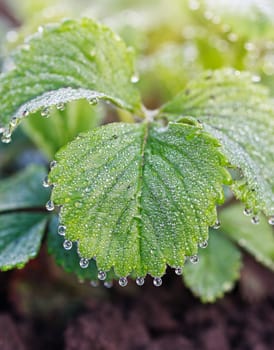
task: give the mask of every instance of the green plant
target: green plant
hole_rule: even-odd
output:
[[[121,39],[108,28],[89,19],[66,20],[59,24],[40,27],[38,32],[17,49],[11,57],[11,68],[0,76],[1,103],[0,108],[0,123],[3,143],[10,143],[12,133],[19,123],[28,117],[28,124],[24,127],[49,157],[61,146],[50,165],[51,170],[47,177],[42,167],[32,167],[0,183],[0,265],[2,270],[21,267],[38,252],[43,235],[46,231],[49,250],[66,270],[76,272],[81,279],[104,280],[108,286],[112,279],[118,279],[121,286],[127,285],[127,277],[131,276],[141,286],[147,274],[152,275],[154,286],[160,286],[167,266],[171,266],[178,275],[182,274],[188,286],[205,301],[213,301],[232,287],[239,274],[241,263],[241,254],[233,241],[239,244],[270,268],[274,269],[274,241],[271,227],[274,223],[273,175],[274,155],[273,133],[274,121],[274,104],[266,88],[258,84],[258,77],[246,72],[229,69],[206,71],[169,102],[156,110],[150,111],[143,106],[138,88],[138,74],[134,65],[134,53]],[[120,117],[129,121],[98,126],[104,113],[96,108],[99,101],[104,101],[117,107]],[[240,205],[230,207],[232,193],[245,204],[244,214],[252,216],[252,224],[260,222],[260,240],[254,227],[241,213],[243,209]],[[44,187],[52,187],[51,199],[48,190],[39,189],[39,181],[45,176]],[[66,102],[87,99],[92,106],[87,106],[83,100],[65,108]],[[38,114],[52,118],[40,122]],[[47,200],[46,208],[51,214],[45,213],[42,207]],[[90,108],[90,123],[86,117]],[[55,219],[59,212],[59,225]],[[209,226],[210,240],[207,248]],[[80,131],[84,131],[68,143]]]

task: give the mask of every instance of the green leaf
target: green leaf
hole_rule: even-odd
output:
[[[233,166],[239,168],[241,172],[241,177],[235,180],[232,188],[237,197],[246,203],[247,207],[252,209],[255,213],[261,210],[268,216],[274,215],[274,179],[273,175],[274,161],[274,144],[273,140],[274,118],[274,105],[268,94],[268,91],[253,82],[258,80],[257,77],[252,77],[247,73],[241,73],[237,71],[224,70],[207,73],[200,81],[191,82],[185,91],[181,93],[171,102],[165,105],[161,112],[170,120],[175,120],[184,116],[191,116],[199,119],[204,124],[205,130],[221,141],[223,152]]]
[[[34,208],[43,207],[48,199],[50,193],[49,190],[42,187],[42,182],[46,175],[46,171],[44,167],[38,166],[31,166],[26,169],[0,182],[0,213],[6,211],[18,210]],[[1,231],[1,225],[0,228]]]
[[[57,164],[51,171],[48,178],[53,185],[52,199],[56,205],[61,206],[60,223],[66,226],[66,238],[72,241],[78,241],[78,248],[81,256],[90,259],[96,255],[97,269],[107,271],[114,267],[114,271],[117,276],[126,276],[133,272],[138,276],[144,276],[148,273],[154,276],[160,276],[164,274],[167,264],[174,267],[183,265],[185,256],[196,255],[198,243],[208,238],[208,226],[216,222],[216,204],[223,201],[222,183],[226,183],[231,179],[224,167],[226,161],[219,151],[219,144],[197,125],[171,123],[167,128],[151,123],[133,124],[113,123],[81,135],[56,155]]]
[[[47,217],[45,214],[29,213],[12,213],[8,214],[0,214],[0,270],[5,271],[16,267],[19,268],[23,267],[30,259],[35,257],[40,248],[41,242],[45,229],[47,221]]]
[[[125,45],[118,36],[106,27],[89,19],[85,18],[78,21],[74,20],[66,20],[59,24],[48,25],[42,28],[34,35],[20,48],[15,52],[9,65],[13,65],[11,69],[0,76],[0,94],[1,98],[0,111],[0,125],[5,128],[4,137],[9,137],[8,123],[12,122],[11,131],[18,122],[26,115],[39,109],[62,104],[73,100],[85,98],[96,103],[98,99],[106,99],[120,107],[133,112],[141,110],[140,97],[138,91],[132,83],[135,71],[133,61],[133,54]],[[42,113],[47,115],[47,110]]]
[[[50,118],[39,118],[39,112],[32,115],[24,120],[22,124],[24,130],[39,148],[47,155],[49,159],[53,159],[56,152],[63,146],[74,139],[79,133],[90,130],[100,125],[104,114],[101,108],[94,105],[92,109],[87,101],[82,100],[80,101],[75,101],[68,104],[64,110],[58,110],[57,108],[53,108],[50,113]]]
[[[225,292],[230,291],[234,286],[235,281],[239,278],[241,265],[241,256],[240,252],[233,243],[232,243],[220,233],[216,233],[211,231],[209,235],[209,244],[207,248],[200,251],[199,256],[200,259],[198,264],[186,264],[183,274],[185,283],[192,291],[196,295],[204,302],[214,302],[217,298],[221,298]]]
[[[252,224],[247,216],[243,215],[243,206],[239,205],[234,205],[223,210],[220,215],[220,219],[222,224],[222,229],[226,234],[229,237],[236,242],[247,251],[254,256],[256,260],[274,271],[274,237],[272,228],[264,217],[260,217],[260,224],[256,225]]]
[[[77,244],[74,244],[71,250],[65,250],[63,247],[64,240],[63,237],[57,234],[58,230],[58,219],[55,215],[50,223],[49,230],[47,238],[48,250],[50,254],[52,254],[57,264],[63,267],[66,272],[72,272],[76,274],[80,280],[97,280],[98,276],[98,271],[95,260],[90,260],[87,268],[81,268],[79,262],[81,261],[77,252]],[[113,272],[109,272],[106,276],[106,282],[114,278]]]

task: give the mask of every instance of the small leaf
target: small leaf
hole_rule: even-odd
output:
[[[172,123],[166,128],[153,123],[133,124],[113,123],[81,135],[56,155],[57,165],[52,170],[48,178],[54,185],[52,196],[54,203],[61,206],[60,223],[66,226],[66,238],[72,241],[77,241],[81,256],[91,259],[95,255],[98,269],[107,271],[114,267],[115,275],[124,277],[133,272],[137,276],[144,276],[148,273],[156,277],[164,274],[167,264],[171,266],[183,266],[184,257],[196,254],[198,242],[207,239],[209,225],[213,225],[216,220],[216,204],[223,201],[222,183],[227,183],[231,178],[223,166],[227,163],[219,151],[217,142],[200,128],[194,125]]]
[[[243,215],[243,205],[234,205],[223,210],[220,215],[220,219],[222,223],[223,230],[225,234],[236,242],[248,252],[254,256],[256,260],[274,271],[274,239],[273,230],[264,217],[261,217],[259,225],[255,225],[251,223],[250,217]]]
[[[239,278],[241,265],[241,254],[234,244],[227,239],[220,233],[216,233],[211,231],[209,235],[210,238],[208,248],[199,250],[199,255],[200,259],[198,264],[186,264],[183,274],[184,280],[186,284],[192,291],[196,295],[204,302],[213,302],[217,299],[222,297],[225,292],[229,291],[234,287],[235,281]]]
[[[241,178],[236,178],[232,186],[233,191],[239,199],[246,203],[246,206],[256,212],[261,211],[270,216],[274,214],[274,178],[273,174],[274,162],[274,144],[273,140],[274,120],[274,105],[265,88],[252,82],[257,80],[247,73],[242,73],[235,71],[223,70],[208,73],[199,81],[191,82],[184,92],[180,93],[173,101],[165,105],[161,112],[170,120],[176,120],[184,116],[196,117],[204,124],[205,130],[220,140],[225,155],[233,166],[239,168],[242,174]]]
[[[47,221],[47,217],[45,214],[29,213],[12,213],[8,214],[0,214],[0,270],[5,271],[16,267],[19,268],[23,267],[30,259],[35,257],[40,248],[41,242],[45,229]]]
[[[13,176],[1,181],[0,184],[0,213],[4,211],[9,211],[21,209],[25,209],[39,207],[44,206],[50,194],[49,190],[42,187],[42,182],[46,175],[46,171],[44,167],[38,166],[31,166],[26,169],[20,172]],[[1,231],[1,225],[0,228]]]
[[[119,37],[106,27],[89,19],[85,18],[78,21],[68,20],[56,25],[49,25],[44,27],[36,34],[29,38],[24,45],[15,52],[12,58],[12,69],[2,74],[0,78],[0,94],[1,98],[0,111],[0,126],[5,127],[7,134],[10,121],[16,125],[24,116],[41,108],[45,108],[78,99],[84,98],[96,103],[98,99],[106,99],[123,108],[133,112],[140,111],[140,96],[131,81],[135,71],[133,63],[133,56]],[[43,114],[49,113],[46,110]]]

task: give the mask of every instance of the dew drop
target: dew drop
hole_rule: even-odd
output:
[[[112,281],[105,281],[104,283],[104,287],[108,288],[108,289],[112,287],[113,285]]]
[[[99,100],[99,98],[95,97],[91,97],[93,98],[88,99],[88,101],[90,105],[94,105],[98,104]]]
[[[98,287],[99,286],[99,282],[95,280],[91,280],[93,281],[90,281],[90,285],[93,287]]]
[[[18,119],[15,117],[13,117],[10,122],[10,126],[11,128],[15,128],[16,127],[18,123]]]
[[[47,188],[51,186],[50,185],[49,181],[48,176],[45,176],[44,180],[43,181],[43,187]]]
[[[49,211],[53,211],[55,208],[54,204],[52,200],[49,200],[46,204],[46,209]]]
[[[220,221],[218,219],[212,227],[214,229],[219,229],[221,225]]]
[[[137,73],[135,73],[131,78],[131,83],[137,83],[139,81],[139,77]]]
[[[66,240],[63,242],[63,246],[65,250],[71,250],[73,245],[71,241],[70,240]]]
[[[5,131],[1,138],[2,143],[3,143],[7,144],[11,142],[11,137],[10,133],[5,133]]]
[[[274,225],[274,216],[271,216],[268,221],[268,222],[270,225]]]
[[[41,111],[41,116],[47,118],[48,118],[50,114],[50,110],[47,106],[45,109],[44,107]]]
[[[119,279],[119,284],[122,288],[123,287],[127,286],[128,282],[127,278],[126,277],[122,277],[120,278]]]
[[[153,280],[153,285],[156,287],[160,287],[162,284],[162,279],[159,277],[155,277]]]
[[[22,115],[23,117],[27,117],[30,113],[29,110],[28,111],[27,109],[23,111]]]
[[[204,241],[199,243],[199,247],[203,249],[207,248],[208,246],[208,241],[206,240]]]
[[[63,111],[65,108],[65,104],[61,102],[62,103],[58,103],[56,106],[57,110]]]
[[[89,259],[83,258],[81,258],[79,262],[80,267],[84,269],[88,267],[89,265]]]
[[[58,228],[58,234],[62,236],[65,236],[66,232],[66,226],[62,225],[59,225]]]
[[[49,167],[51,168],[49,169],[53,169],[57,164],[57,161],[56,160],[52,160],[50,163]]]
[[[243,212],[244,215],[249,216],[252,214],[252,210],[248,208],[245,208]]]
[[[182,275],[183,270],[182,267],[178,267],[176,268],[175,269],[175,274],[179,276]]]
[[[145,281],[144,277],[137,277],[136,280],[136,284],[139,286],[143,286]]]
[[[190,258],[189,258],[191,263],[193,264],[197,264],[199,262],[199,258],[198,255],[192,255],[194,256],[190,256]]]
[[[106,272],[102,271],[99,271],[98,274],[98,279],[102,281],[104,281],[106,278]]]
[[[260,220],[258,216],[256,215],[252,217],[251,222],[253,224],[259,224]]]

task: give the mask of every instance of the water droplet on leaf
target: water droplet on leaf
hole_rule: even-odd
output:
[[[106,272],[102,271],[99,271],[98,274],[98,279],[102,281],[104,281],[106,278]]]
[[[153,285],[156,287],[160,287],[162,284],[162,279],[159,277],[155,277],[153,280]]]
[[[145,281],[144,277],[137,277],[136,280],[136,284],[139,286],[143,286]]]
[[[208,244],[208,241],[206,240],[204,241],[199,243],[199,247],[203,249],[207,248]]]
[[[259,224],[260,220],[258,216],[257,217],[256,215],[252,217],[251,222],[253,224]]]
[[[122,277],[120,278],[119,279],[119,284],[122,288],[123,287],[127,286],[128,282],[127,278],[126,277]]]
[[[56,160],[52,160],[50,163],[50,167],[49,165],[50,169],[52,169],[57,165],[57,161]]]
[[[194,256],[190,256],[190,262],[193,264],[195,264],[199,262],[199,257],[196,255],[192,255]]]
[[[56,106],[57,109],[61,111],[63,111],[65,108],[65,104],[63,103],[58,103]]]
[[[53,211],[55,208],[54,204],[52,200],[49,200],[46,204],[46,209],[49,211]]]
[[[71,241],[67,240],[66,239],[63,243],[63,246],[65,250],[71,250],[73,245]]]
[[[245,214],[243,215],[250,216],[252,214],[252,210],[248,208],[245,208],[243,212]]]
[[[89,265],[89,259],[83,258],[81,258],[79,263],[80,267],[84,269],[88,267]]]
[[[58,228],[58,234],[62,236],[65,236],[66,230],[66,226],[62,225],[59,225]]]
[[[50,114],[50,110],[47,106],[45,109],[44,107],[41,111],[41,116],[45,118],[48,118]]]
[[[215,229],[219,229],[221,225],[220,221],[218,219],[213,226],[212,228]]]
[[[181,276],[183,271],[182,267],[179,267],[175,268],[175,274],[179,276],[180,274]]]
[[[137,83],[139,81],[139,77],[137,73],[135,73],[131,78],[131,83]]]
[[[268,222],[270,225],[274,225],[274,216],[271,216],[268,221]]]
[[[45,176],[44,180],[43,181],[43,187],[47,188],[50,187],[50,182],[49,184],[48,176]]]
[[[104,285],[106,288],[111,288],[113,285],[112,281],[106,281],[105,280]]]

